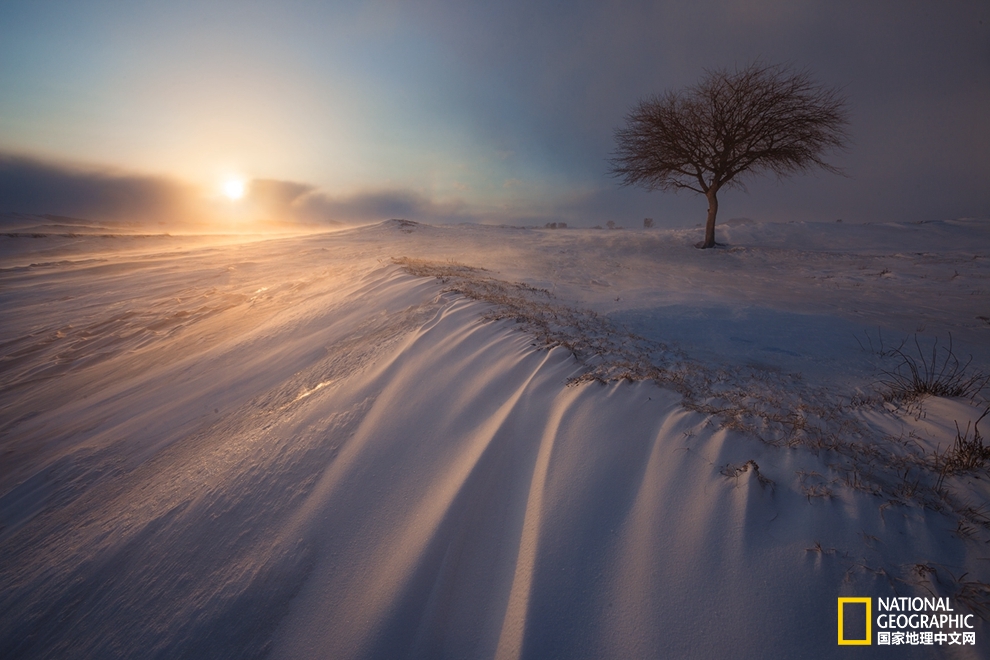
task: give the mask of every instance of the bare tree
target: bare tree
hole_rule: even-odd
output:
[[[714,227],[718,206],[717,194],[722,187],[746,188],[741,181],[744,175],[771,172],[781,177],[819,167],[834,173],[842,173],[821,158],[825,151],[845,148],[847,118],[846,100],[837,90],[817,85],[807,72],[795,72],[783,66],[757,63],[733,72],[723,69],[709,70],[697,85],[678,91],[669,91],[640,101],[627,116],[627,126],[616,131],[617,148],[612,157],[612,173],[626,185],[639,185],[651,190],[690,190],[706,196],[709,204],[704,241],[696,246],[707,249],[715,245]]]

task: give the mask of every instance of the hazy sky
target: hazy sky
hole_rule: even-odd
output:
[[[723,192],[719,218],[746,217],[771,220],[927,220],[990,214],[990,2],[970,1],[779,0],[663,2],[448,1],[398,2],[236,1],[4,0],[0,5],[0,153],[0,211],[100,214],[101,209],[184,208],[160,203],[163,196],[215,196],[230,176],[262,180],[252,187],[253,204],[316,218],[512,221],[637,225],[648,215],[661,225],[688,226],[704,220],[706,203],[699,197],[621,189],[607,173],[613,133],[640,97],[697,81],[706,67],[743,66],[757,59],[809,69],[821,83],[844,88],[851,109],[851,148],[831,159],[849,175],[847,179],[824,173],[778,182],[772,178],[750,180],[748,192]]]

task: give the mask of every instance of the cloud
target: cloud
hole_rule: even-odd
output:
[[[28,156],[0,153],[0,212],[13,212],[31,214],[55,214],[96,220],[143,224],[179,224],[194,223],[202,218],[202,210],[196,207],[196,190],[192,187],[169,178],[122,173],[91,167],[81,167],[44,161]]]
[[[295,182],[265,179],[257,179],[250,183],[248,196],[270,220],[292,221],[321,224],[374,222],[394,218],[402,218],[432,223],[475,222],[482,219],[478,213],[470,210],[461,200],[439,201],[409,189],[382,189],[359,192],[347,195],[331,195],[321,191],[310,185]]]
[[[198,228],[221,218],[232,209],[222,200],[213,199],[200,188],[168,177],[143,175],[90,166],[80,166],[47,161],[30,156],[0,153],[0,213],[51,214],[104,222],[174,228]],[[242,222],[247,220],[264,223],[322,225],[374,222],[396,217],[434,223],[483,221],[483,217],[459,200],[438,201],[416,191],[405,189],[377,189],[342,195],[330,195],[307,183],[270,179],[255,179],[250,182],[247,195],[238,208]]]

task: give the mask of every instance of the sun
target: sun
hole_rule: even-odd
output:
[[[230,179],[223,184],[223,192],[230,200],[235,201],[243,197],[246,188],[245,181],[238,179]]]

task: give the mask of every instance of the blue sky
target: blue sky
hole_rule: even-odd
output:
[[[647,215],[668,226],[691,226],[704,219],[704,199],[619,188],[607,172],[614,132],[631,106],[645,95],[692,84],[710,67],[742,66],[758,59],[808,69],[825,85],[841,87],[850,100],[850,150],[832,158],[849,176],[821,174],[787,180],[751,179],[747,191],[724,193],[719,216],[777,220],[924,220],[990,214],[990,9],[985,2],[808,2],[779,0],[672,2],[312,2],[160,2],[5,0],[0,12],[0,211],[49,212],[71,215],[141,214],[141,190],[159,183],[169,190],[145,201],[158,206],[163,194],[213,199],[229,176],[259,181],[252,200],[272,213],[301,213],[310,218],[373,220],[399,215],[430,221],[543,222],[638,225]],[[92,192],[75,205],[64,183],[73,177]],[[104,188],[118,206],[99,203]]]

